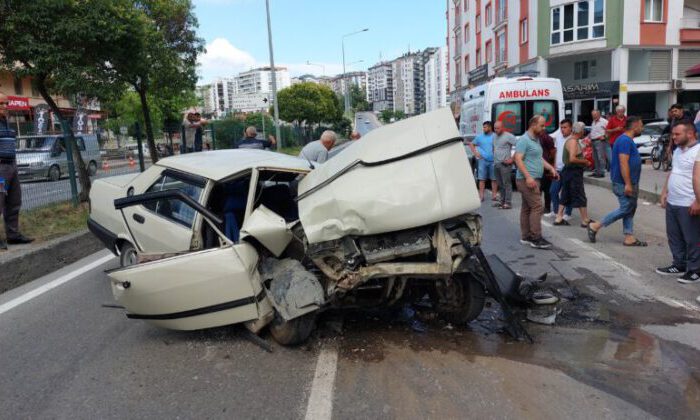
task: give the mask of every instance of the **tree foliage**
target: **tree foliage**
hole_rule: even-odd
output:
[[[338,98],[332,90],[327,86],[318,84],[311,82],[303,82],[281,90],[278,93],[278,102],[280,118],[286,121],[310,125],[314,124],[327,123],[332,124],[338,121],[342,118],[342,107]]]
[[[379,113],[379,118],[383,123],[387,124],[398,120],[405,119],[406,115],[404,111],[400,110],[395,111],[390,109],[385,109]]]
[[[350,88],[351,108],[356,112],[368,111],[370,108],[369,102],[367,100],[366,92],[362,90],[358,85],[352,84]]]

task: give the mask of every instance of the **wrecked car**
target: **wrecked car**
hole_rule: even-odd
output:
[[[404,304],[428,298],[437,312],[454,324],[473,321],[483,309],[485,294],[497,292],[492,272],[479,247],[482,229],[480,216],[472,212],[481,206],[472,173],[452,113],[446,108],[375,129],[323,165],[274,152],[245,150],[226,150],[182,155],[163,159],[141,174],[97,180],[91,191],[90,229],[120,260],[122,267],[108,272],[114,296],[130,318],[143,320],[157,326],[177,330],[201,329],[239,323],[256,333],[267,327],[276,341],[288,345],[304,342],[312,332],[317,314],[329,308],[367,307]]]

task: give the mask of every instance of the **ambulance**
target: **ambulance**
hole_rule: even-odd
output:
[[[559,129],[559,121],[564,118],[564,103],[562,86],[559,79],[551,78],[534,77],[525,75],[517,75],[506,77],[499,77],[465,92],[461,108],[460,133],[465,140],[469,142],[482,132],[483,121],[502,121],[505,130],[516,136],[522,135],[527,129],[527,123],[532,116],[538,114],[544,116],[546,120],[546,130],[551,135]]]

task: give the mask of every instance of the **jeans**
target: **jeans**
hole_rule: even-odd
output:
[[[609,143],[604,139],[600,140],[592,140],[593,149],[593,153],[595,165],[595,169],[594,173],[597,175],[604,175],[607,161],[608,151],[608,147]]]
[[[538,239],[542,237],[541,221],[543,214],[543,208],[539,179],[537,188],[533,189],[528,188],[524,179],[517,179],[516,184],[519,192],[521,193],[522,201],[520,216],[521,236],[522,239]]]
[[[484,159],[479,159],[477,163],[477,177],[479,181],[496,180],[494,172],[494,161],[488,161]]]
[[[562,187],[562,183],[561,178],[562,173],[563,172],[559,171],[560,180],[552,180],[550,190],[551,202],[552,210],[557,213],[560,203],[560,192]],[[570,217],[572,213],[572,207],[565,207],[565,214]]]
[[[512,165],[508,165],[500,162],[496,162],[494,166],[494,170],[497,183],[501,192],[500,202],[503,206],[503,204],[511,205],[512,195],[512,183],[511,179],[512,171]]]
[[[673,264],[677,267],[694,272],[700,272],[700,216],[691,216],[689,213],[689,207],[683,207],[666,204],[666,226],[669,246],[673,257]]]
[[[612,145],[607,141],[605,141],[606,149],[605,148],[606,158],[606,168],[609,172],[610,168],[610,165],[612,161]]]
[[[8,239],[13,239],[20,236],[19,229],[19,215],[22,202],[21,189],[17,168],[15,163],[0,163],[0,179],[4,179],[1,186],[5,188],[0,188],[0,212],[4,218],[6,237]]]
[[[619,202],[619,208],[606,215],[601,222],[602,226],[606,227],[618,220],[622,218],[623,224],[623,233],[626,235],[633,235],[633,219],[636,212],[639,190],[639,185],[633,185],[633,196],[626,196],[624,193],[625,184],[613,183],[612,190]]]

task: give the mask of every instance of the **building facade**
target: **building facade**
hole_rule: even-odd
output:
[[[444,47],[435,49],[431,49],[427,55],[424,66],[424,81],[425,103],[425,111],[428,112],[447,106],[447,96],[448,92],[447,83],[447,49]]]
[[[368,79],[367,72],[361,71],[350,72],[336,76],[330,79],[330,87],[338,95],[344,96],[346,91],[346,86],[357,86],[367,97]]]
[[[393,81],[392,64],[389,62],[381,62],[368,69],[368,101],[371,105],[374,112],[380,112],[388,109],[393,110]]]
[[[424,105],[423,85],[424,81],[424,76],[423,55],[420,53],[408,53],[390,62],[392,66],[393,90],[393,111],[403,111],[407,115],[414,115],[422,112]]]

